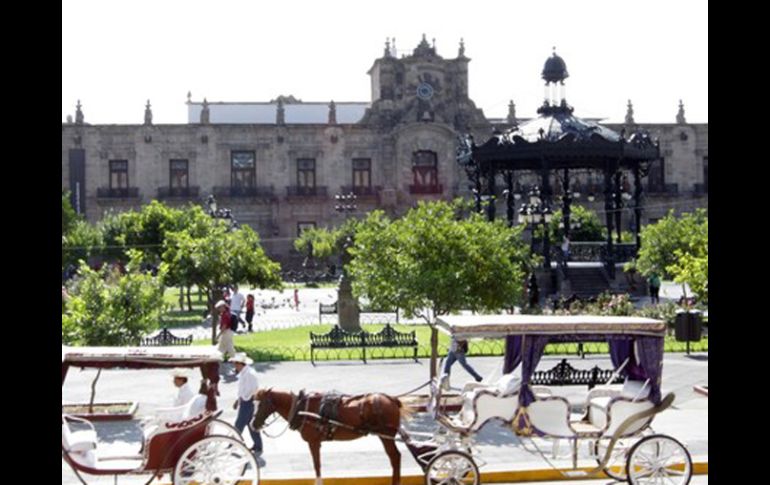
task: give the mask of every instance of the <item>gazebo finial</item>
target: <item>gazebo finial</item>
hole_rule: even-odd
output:
[[[461,37],[460,41],[458,53],[458,57],[465,57],[465,50],[464,39],[462,38]]]

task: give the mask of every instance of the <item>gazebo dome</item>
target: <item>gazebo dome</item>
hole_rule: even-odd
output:
[[[556,54],[555,49],[552,57],[548,58],[545,63],[542,73],[542,78],[547,82],[563,82],[569,75],[564,60]]]

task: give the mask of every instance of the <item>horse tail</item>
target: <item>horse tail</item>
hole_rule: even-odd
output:
[[[415,408],[408,406],[404,406],[402,402],[398,398],[394,398],[398,405],[399,409],[399,414],[401,422],[410,420],[415,412]]]

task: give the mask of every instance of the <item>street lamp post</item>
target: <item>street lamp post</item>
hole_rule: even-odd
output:
[[[360,330],[360,311],[357,301],[353,296],[350,278],[348,274],[348,265],[350,262],[350,256],[348,250],[353,244],[353,240],[352,236],[346,236],[342,251],[342,270],[339,282],[338,295],[338,314],[340,326],[345,330],[355,331]],[[335,211],[342,214],[346,220],[349,215],[357,210],[356,197],[353,193],[335,195]]]
[[[215,219],[221,219],[229,221],[229,230],[232,231],[239,228],[239,224],[232,215],[232,213],[230,209],[218,207],[217,201],[212,193],[206,200],[206,205],[208,209],[208,215]],[[217,314],[214,310],[213,306],[215,301],[214,294],[214,288],[211,288],[211,293],[208,297],[209,301],[209,308],[212,319],[212,345],[216,345]]]

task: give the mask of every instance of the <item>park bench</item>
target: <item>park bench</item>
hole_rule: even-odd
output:
[[[407,332],[400,332],[392,328],[389,323],[384,328],[375,334],[365,331],[349,332],[336,325],[327,334],[317,334],[310,331],[311,349],[311,363],[315,366],[314,357],[315,351],[321,349],[340,349],[361,348],[363,360],[366,364],[366,348],[386,348],[413,347],[413,358],[417,361],[418,344],[415,331]]]
[[[157,335],[151,337],[143,338],[140,343],[140,346],[150,347],[159,346],[178,346],[191,345],[193,341],[193,336],[181,337],[174,336],[167,328],[163,328]]]
[[[335,303],[327,304],[319,303],[319,324],[322,324],[322,315],[333,315],[338,313],[338,302],[333,302]]]

